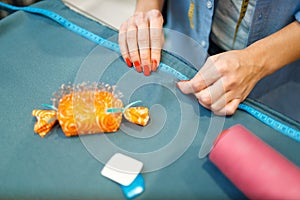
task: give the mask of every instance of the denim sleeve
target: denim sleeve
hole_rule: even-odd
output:
[[[297,11],[295,15],[295,19],[299,22],[300,22],[300,10],[298,11]]]

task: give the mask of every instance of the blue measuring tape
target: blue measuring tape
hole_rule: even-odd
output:
[[[23,11],[31,13],[38,14],[45,16],[53,20],[67,29],[85,38],[102,46],[118,53],[120,53],[119,45],[115,43],[105,39],[77,25],[73,23],[56,13],[48,10],[34,7],[18,7],[7,4],[0,2],[0,6],[14,11]],[[270,127],[287,136],[299,142],[300,142],[300,131],[292,128],[282,123],[275,119],[270,117],[251,107],[243,103],[242,103],[237,107],[241,110],[245,111],[250,114],[257,119]],[[158,68],[159,70],[170,74],[180,80],[188,80],[189,78],[180,72],[173,68],[161,62]]]
[[[287,136],[299,142],[300,142],[300,132],[282,123],[271,117],[266,115],[259,111],[245,104],[241,103],[242,104],[239,104],[238,108],[247,112],[257,119],[259,120],[270,127]]]

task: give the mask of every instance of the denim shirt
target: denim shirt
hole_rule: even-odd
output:
[[[212,19],[217,1],[211,0],[169,0],[166,12],[167,16],[167,21],[166,26],[167,28],[181,32],[191,37],[199,43],[203,48],[207,50],[209,46],[209,39],[212,23]],[[296,20],[300,22],[300,0],[257,0],[249,35],[248,41],[248,45],[281,29],[293,21]],[[189,7],[191,1],[193,1],[195,5],[193,19],[195,26],[194,30],[190,27],[190,23],[188,15]]]

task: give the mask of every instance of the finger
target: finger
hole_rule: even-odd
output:
[[[177,84],[176,84],[179,89],[180,89],[182,93],[187,94],[195,93],[195,92],[192,87],[189,80],[186,80],[182,81],[177,82]]]
[[[161,12],[157,10],[151,10],[151,11],[147,13],[150,24],[149,23],[150,28],[150,32],[151,44],[150,43],[151,48],[151,52],[152,68],[153,71],[156,71],[158,66],[160,62],[161,56],[161,50],[163,45],[164,39],[163,28],[162,30],[163,22],[163,18]]]
[[[205,63],[198,72],[192,80],[191,78],[192,84],[193,86],[194,84],[194,90],[199,91],[211,85],[221,78],[221,74],[219,73],[218,68],[219,63],[216,63],[217,57],[218,56],[212,56],[208,58]]]
[[[233,100],[226,104],[227,105],[220,110],[218,111],[213,112],[215,113],[215,114],[224,116],[227,115],[233,115],[237,109],[239,104],[240,104],[241,100],[239,99],[233,99]]]
[[[214,64],[215,60],[213,57],[209,57],[203,66],[195,76],[188,82],[183,82],[182,84],[180,81],[178,85],[182,92],[186,94],[195,93],[199,92],[204,89],[208,87],[218,80],[221,76],[217,69],[216,65]]]
[[[202,104],[203,103],[198,100],[198,103],[203,107],[209,110],[211,110],[210,106],[209,106]]]
[[[128,66],[128,67],[132,67],[132,63],[130,59],[129,52],[128,54],[127,41],[126,33],[127,31],[127,22],[124,22],[121,26],[119,30],[119,34],[118,41],[120,48],[121,54],[123,58]]]
[[[135,22],[134,16],[128,20],[127,36],[126,34],[127,44],[127,45],[131,61],[133,62],[134,66],[138,72],[142,72],[142,69],[140,64],[140,60],[138,48],[137,33],[137,28]]]
[[[185,94],[194,94],[199,92],[208,86],[205,81],[205,78],[203,77],[201,72],[199,71],[196,76],[195,76],[189,81],[179,81],[177,84],[177,85],[181,91]]]
[[[220,79],[215,82],[215,83],[195,94],[196,97],[201,104],[211,108],[211,110],[216,111],[214,110],[219,110],[226,105],[227,102],[226,93],[223,83],[222,79]]]
[[[150,57],[150,45],[149,26],[148,21],[146,15],[143,13],[138,13],[136,16],[136,23],[138,30],[138,45],[140,58],[141,64],[142,67],[145,75],[148,76],[149,76],[151,72],[151,67],[150,69],[151,64]]]

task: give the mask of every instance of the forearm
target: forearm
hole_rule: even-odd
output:
[[[285,27],[279,31],[269,36],[254,43],[247,48],[245,50],[254,64],[258,69],[258,75],[262,78],[278,70],[288,64],[300,58],[300,22],[295,21]]]
[[[162,11],[163,6],[164,2],[164,0],[137,0],[136,5],[135,12],[145,12],[150,10],[155,9]]]

